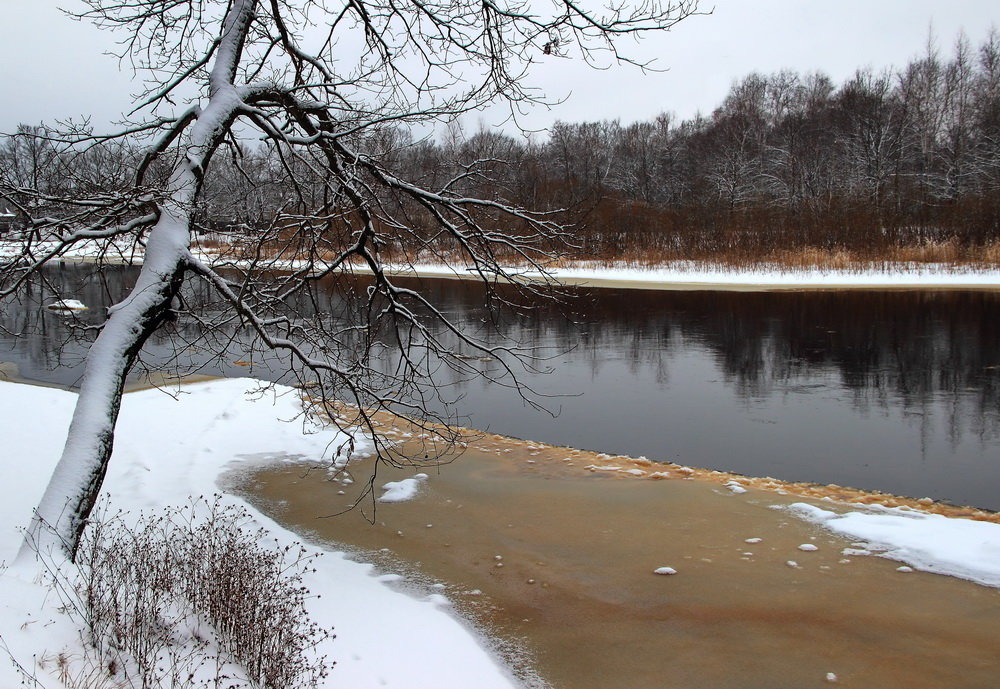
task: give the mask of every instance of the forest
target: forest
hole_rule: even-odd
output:
[[[711,113],[680,121],[666,112],[651,121],[556,122],[544,135],[517,136],[481,123],[476,130],[456,119],[427,137],[387,124],[354,137],[355,149],[377,157],[399,176],[446,196],[494,198],[517,207],[549,212],[571,231],[550,239],[566,245],[543,248],[570,260],[655,264],[678,260],[702,261],[738,267],[761,262],[790,266],[933,261],[997,266],[1000,258],[1000,35],[995,30],[978,47],[960,36],[948,51],[938,50],[932,37],[921,54],[902,67],[881,71],[863,68],[839,85],[823,73],[750,74],[734,83],[724,101]],[[308,154],[233,136],[213,159],[195,219],[205,241],[237,246],[242,233],[270,236],[269,245],[282,256],[303,251],[292,228],[301,223],[323,223],[333,246],[358,227],[350,212],[341,212]],[[12,211],[27,203],[36,217],[45,194],[19,198],[18,189],[42,190],[53,198],[73,191],[127,188],[142,151],[126,149],[121,140],[96,138],[86,126],[58,136],[51,127],[24,125],[1,149],[3,198]],[[440,232],[429,210],[382,189],[374,217],[407,218],[407,232],[386,231],[379,248],[386,258],[418,261],[452,257],[455,239]],[[172,163],[161,156],[146,173],[150,179],[166,175]],[[510,220],[485,214],[476,221],[498,227]],[[319,218],[305,211],[318,203],[332,210]]]

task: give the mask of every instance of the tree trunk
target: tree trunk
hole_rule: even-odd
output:
[[[144,342],[161,325],[182,282],[189,260],[191,213],[201,188],[205,167],[245,102],[233,82],[257,0],[234,0],[227,11],[214,65],[209,75],[209,98],[205,109],[197,114],[166,190],[166,200],[161,204],[159,218],[149,234],[143,265],[136,285],[123,301],[109,309],[109,319],[87,354],[85,372],[63,453],[31,522],[17,559],[21,560],[37,555],[74,558],[84,527],[100,491],[112,450],[114,432],[126,378]]]
[[[62,455],[34,515],[18,559],[38,553],[51,557],[59,557],[61,552],[74,559],[83,529],[103,483],[113,446],[113,437],[126,378],[143,344],[164,320],[172,300],[179,290],[186,264],[178,258],[184,254],[174,253],[175,260],[144,264],[136,285],[126,299],[111,309],[111,315],[88,353],[78,399]]]

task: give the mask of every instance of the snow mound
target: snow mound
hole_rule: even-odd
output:
[[[398,481],[385,483],[382,487],[386,492],[379,498],[379,502],[388,503],[404,502],[415,498],[419,493],[421,485],[429,476],[423,473],[418,473],[412,477]]]
[[[863,549],[851,548],[851,554],[873,554],[901,562],[914,569],[961,578],[986,586],[1000,587],[1000,524],[924,513],[912,509],[857,505],[859,510],[840,514],[803,503],[795,503],[788,508],[794,515],[823,527],[833,532],[864,543]]]

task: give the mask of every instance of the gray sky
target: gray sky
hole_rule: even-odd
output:
[[[768,72],[788,68],[803,72],[822,69],[839,83],[859,67],[901,65],[924,49],[931,26],[945,54],[961,30],[977,45],[992,26],[1000,27],[1000,3],[996,0],[724,0],[702,3],[704,10],[715,8],[711,15],[688,18],[670,32],[645,40],[632,54],[653,59],[668,72],[644,75],[632,67],[595,72],[575,61],[550,59],[537,66],[531,81],[552,98],[568,98],[554,111],[538,110],[523,122],[531,128],[543,128],[557,119],[572,121],[618,118],[625,122],[650,118],[665,110],[686,118],[698,111],[709,112],[722,100],[732,81],[752,71]],[[131,88],[129,71],[120,69],[116,59],[102,54],[115,37],[62,16],[53,0],[0,0],[0,131],[10,131],[20,122],[34,123],[72,116],[91,115],[99,126],[129,108]],[[65,0],[57,5],[73,7],[76,0]]]

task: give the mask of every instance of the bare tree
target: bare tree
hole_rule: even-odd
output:
[[[218,318],[251,329],[262,347],[280,350],[323,399],[345,398],[362,410],[362,420],[379,408],[426,413],[423,378],[443,364],[469,375],[477,372],[457,350],[467,348],[510,361],[518,350],[475,338],[453,323],[419,292],[396,284],[384,267],[385,250],[416,259],[422,249],[447,241],[468,269],[490,287],[509,281],[531,296],[539,289],[508,265],[544,270],[552,248],[565,233],[549,216],[490,198],[471,198],[457,191],[478,168],[476,161],[435,188],[402,177],[372,138],[384,129],[449,118],[501,100],[516,108],[543,99],[525,81],[526,70],[546,55],[629,63],[617,40],[669,27],[695,10],[695,0],[659,0],[595,9],[574,0],[558,0],[547,6],[514,0],[193,0],[177,2],[88,0],[80,17],[123,32],[122,58],[135,64],[149,81],[127,127],[106,137],[82,129],[43,137],[68,161],[123,139],[144,144],[127,181],[111,179],[108,188],[51,192],[29,180],[6,180],[0,193],[29,219],[21,254],[2,265],[2,294],[10,294],[53,258],[84,242],[144,247],[143,264],[133,291],[111,309],[90,350],[64,452],[32,522],[28,538],[41,548],[60,549],[72,558],[106,471],[125,379],[147,338],[172,316],[186,280],[203,281],[228,305]],[[280,170],[285,197],[262,227],[244,227],[242,259],[222,270],[191,251],[205,184],[224,159],[234,173],[253,181],[244,156],[250,138],[262,139]],[[356,297],[366,319],[362,324],[295,317],[287,305],[310,299],[318,279],[350,273],[359,266],[374,275],[372,285]],[[274,276],[275,256],[298,259],[288,272]],[[400,352],[388,365],[383,355],[392,342]],[[518,387],[508,363],[503,382]]]
[[[979,50],[979,73],[974,110],[976,123],[979,134],[974,156],[982,187],[990,193],[1000,187],[1000,32],[994,29],[990,33]]]
[[[859,70],[853,79],[846,84],[838,95],[843,124],[840,130],[842,144],[850,171],[847,183],[859,190],[872,204],[879,217],[884,213],[890,182],[899,170],[899,163],[905,143],[904,135],[907,115],[893,91],[889,73],[875,74],[868,70]]]
[[[760,74],[753,73],[734,85],[722,106],[714,112],[712,126],[713,142],[717,148],[707,178],[716,191],[720,202],[732,210],[745,205],[760,194],[765,181],[764,168],[766,149],[768,80]]]

